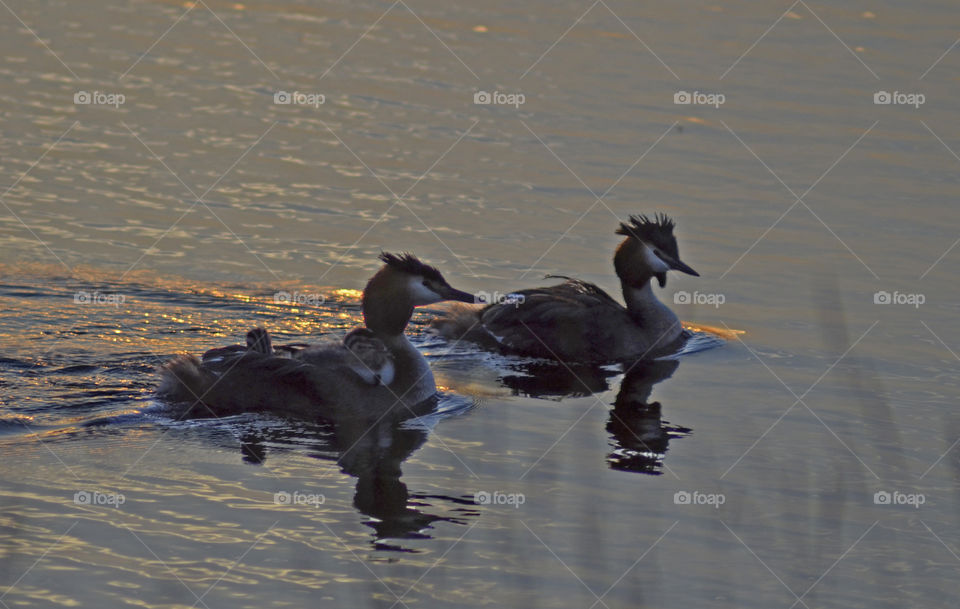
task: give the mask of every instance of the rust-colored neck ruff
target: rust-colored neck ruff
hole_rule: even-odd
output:
[[[629,288],[640,289],[647,285],[654,274],[644,261],[643,252],[644,245],[640,241],[627,237],[618,247],[615,253],[614,260],[615,271],[625,289]]]

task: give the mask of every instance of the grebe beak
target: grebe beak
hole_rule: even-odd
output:
[[[445,300],[469,303],[474,303],[475,299],[474,295],[469,293],[458,290],[448,285],[444,285],[438,290],[438,294]]]
[[[694,269],[679,260],[674,260],[676,261],[668,262],[672,269],[682,272],[686,274],[698,277],[701,276]]]
[[[656,254],[670,269],[679,271],[689,275],[699,277],[700,275],[692,268],[678,259],[675,259],[663,252],[657,251]]]

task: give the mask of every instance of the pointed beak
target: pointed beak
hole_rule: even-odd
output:
[[[658,253],[658,257],[673,270],[677,270],[686,274],[698,277],[701,276],[695,270],[678,259],[674,259],[663,253]]]
[[[475,303],[475,298],[473,294],[467,293],[456,289],[448,285],[444,285],[438,294],[445,300],[455,301],[459,302],[470,303]]]
[[[672,269],[682,272],[686,274],[698,277],[701,276],[694,269],[679,260],[676,260],[669,263]]]

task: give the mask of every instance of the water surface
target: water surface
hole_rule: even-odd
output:
[[[715,606],[948,607],[956,599],[958,482],[956,238],[958,50],[951,3],[672,3],[658,7],[620,2],[459,5],[433,2],[9,2],[0,16],[0,174],[5,185],[0,210],[0,440],[8,465],[2,474],[0,601],[8,606],[211,607]],[[255,324],[293,341],[341,335],[359,322],[357,298],[381,251],[412,251],[440,268],[458,289],[504,291],[539,284],[547,272],[578,276],[618,294],[611,263],[617,221],[656,210],[676,217],[682,256],[702,277],[673,276],[661,295],[686,322],[745,331],[723,345],[638,369],[572,370],[488,355],[427,336],[422,313],[410,329],[442,386],[436,413],[361,437],[328,424],[260,415],[180,420],[155,399],[156,367],[171,356],[236,342]],[[674,104],[680,91],[724,94],[721,107]],[[873,103],[879,91],[924,94],[921,107]],[[521,106],[474,104],[480,91],[524,94]],[[323,105],[275,104],[277,91],[324,95]],[[125,96],[118,107],[73,102],[81,92]],[[275,301],[278,291],[308,296],[301,306]],[[882,304],[890,299],[923,297],[923,304]]]

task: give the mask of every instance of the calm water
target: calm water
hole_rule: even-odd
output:
[[[680,607],[948,607],[956,604],[960,546],[957,284],[958,97],[956,9],[952,3],[671,3],[656,7],[617,1],[591,3],[295,2],[106,3],[9,0],[0,12],[0,338],[0,441],[7,465],[0,474],[0,600],[6,607]],[[678,218],[681,253],[703,277],[673,276],[661,296],[688,323],[745,331],[724,344],[635,369],[574,370],[483,354],[427,336],[422,311],[409,330],[434,367],[441,393],[435,413],[372,433],[265,416],[180,420],[153,397],[157,365],[174,355],[237,342],[257,323],[293,342],[341,334],[358,323],[357,297],[381,250],[417,252],[463,290],[507,291],[540,283],[545,273],[573,274],[618,292],[610,261],[618,218],[660,210]],[[475,104],[476,92],[485,91],[523,104]],[[683,91],[719,105],[673,103]],[[278,290],[305,297],[301,305],[275,302]],[[299,93],[295,101],[324,103],[274,103],[277,92]],[[874,104],[882,90],[898,103]]]

